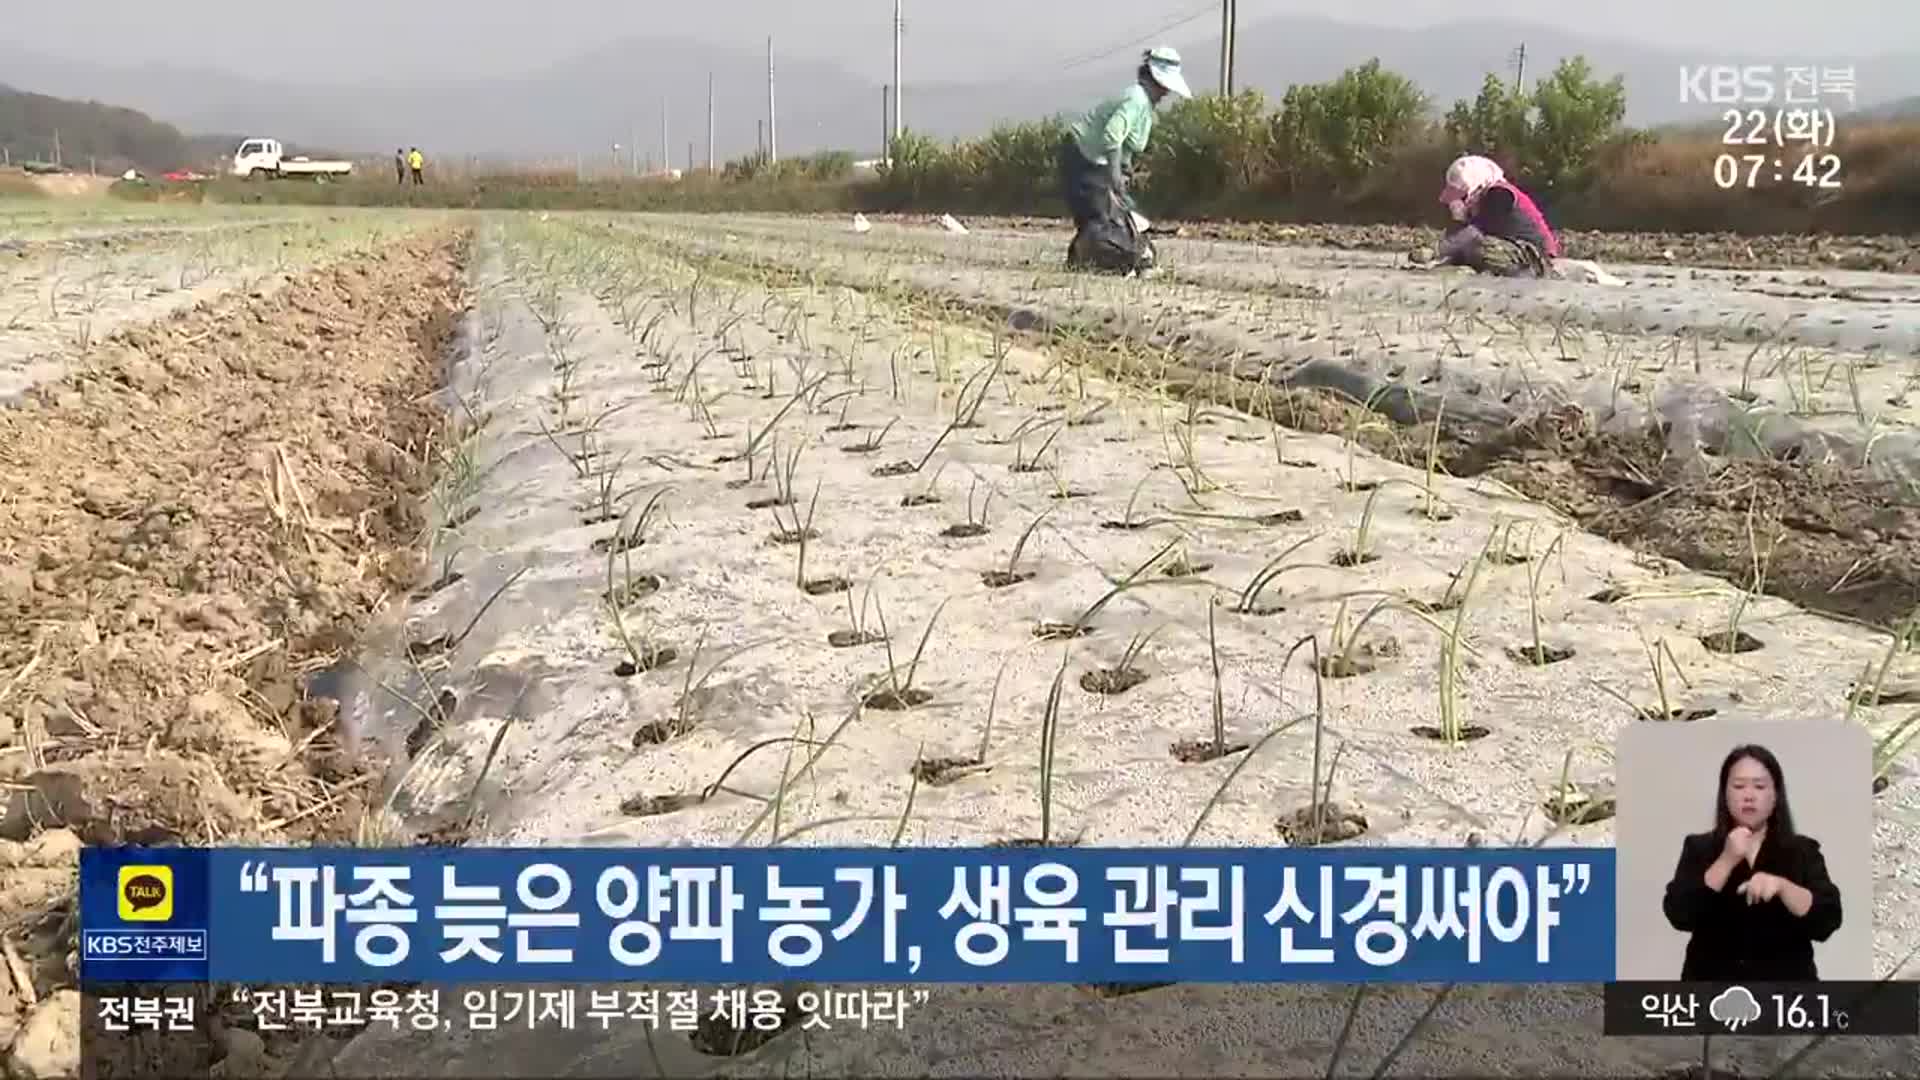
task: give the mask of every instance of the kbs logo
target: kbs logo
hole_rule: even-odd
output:
[[[1686,103],[1772,105],[1778,92],[1774,70],[1771,66],[1708,65],[1704,66],[1681,67],[1679,71],[1680,101]]]
[[[119,868],[117,895],[117,912],[120,920],[130,922],[163,922],[172,919],[174,907],[174,881],[172,868],[167,866],[146,866],[130,865]]]

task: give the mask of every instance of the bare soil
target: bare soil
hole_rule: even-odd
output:
[[[5,172],[24,181],[25,184],[42,195],[63,198],[99,197],[107,192],[114,182],[114,177],[72,173],[39,175],[28,174],[18,169],[10,169]]]
[[[1663,445],[1657,436],[1631,440],[1582,433],[1566,438],[1550,430],[1532,440],[1554,457],[1519,450],[1490,468],[1491,474],[1528,496],[1564,509],[1594,534],[1723,577],[1746,589],[1760,583],[1765,591],[1808,609],[1883,626],[1897,625],[1920,605],[1920,508],[1898,504],[1885,485],[1828,467],[1776,461],[1727,461],[1706,478],[1668,467]]]
[[[334,733],[334,704],[305,694],[305,677],[333,663],[383,606],[425,579],[417,546],[441,413],[431,398],[465,292],[462,237],[440,231],[302,275],[269,297],[241,295],[116,335],[96,351],[92,367],[30,391],[17,408],[0,410],[0,782],[7,796],[0,817],[1,866],[60,837],[67,859],[49,860],[46,896],[0,891],[0,935],[24,956],[40,1000],[72,980],[72,859],[77,843],[319,843],[350,837],[373,778],[346,758]]]
[[[1792,461],[1722,459],[1700,469],[1670,458],[1662,432],[1650,431],[1631,437],[1594,432],[1593,420],[1573,405],[1502,432],[1443,430],[1435,455],[1438,467],[1456,478],[1490,477],[1573,518],[1585,530],[1645,554],[1718,576],[1816,612],[1883,627],[1897,626],[1920,605],[1920,511],[1883,483],[1839,467]],[[1290,392],[1274,409],[1281,422],[1294,430],[1339,435],[1347,424],[1348,403],[1316,389]],[[1359,432],[1358,441],[1381,456],[1421,468],[1432,434],[1431,425],[1395,425],[1381,417],[1373,430]],[[1756,581],[1756,545],[1763,570]]]

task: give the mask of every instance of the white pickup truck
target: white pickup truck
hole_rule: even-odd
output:
[[[242,142],[233,155],[231,175],[257,179],[305,178],[322,179],[344,177],[352,173],[353,165],[348,161],[315,161],[303,156],[287,157],[281,141],[264,138],[252,138]]]

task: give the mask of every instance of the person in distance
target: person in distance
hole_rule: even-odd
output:
[[[1192,93],[1183,75],[1178,51],[1163,45],[1144,53],[1134,83],[1120,94],[1095,106],[1070,128],[1058,151],[1063,197],[1072,214],[1076,230],[1068,255],[1068,265],[1126,272],[1145,269],[1151,265],[1151,245],[1138,228],[1128,187],[1132,159],[1145,151],[1152,131],[1156,109],[1168,95],[1189,99]]]
[[[1720,767],[1713,830],[1686,837],[1662,907],[1673,928],[1689,935],[1680,980],[1709,982],[1742,981],[1810,982],[1819,980],[1813,945],[1828,940],[1842,924],[1842,896],[1830,877],[1818,840],[1795,832],[1782,767],[1773,753],[1757,744],[1733,748]]]
[[[1448,210],[1453,221],[1431,259],[1416,253],[1413,261],[1429,268],[1447,265],[1466,266],[1481,273],[1512,277],[1553,277],[1552,263],[1562,255],[1560,242],[1531,198],[1507,179],[1499,164],[1483,156],[1469,155],[1457,158],[1448,168],[1439,200]]]

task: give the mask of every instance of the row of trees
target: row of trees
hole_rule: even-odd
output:
[[[1787,183],[1729,191],[1714,179],[1719,132],[1654,134],[1627,129],[1624,80],[1598,78],[1584,59],[1574,58],[1524,90],[1490,75],[1475,96],[1440,110],[1406,78],[1370,60],[1325,83],[1292,86],[1275,102],[1256,91],[1178,102],[1162,109],[1135,183],[1144,207],[1154,216],[1330,222],[1436,222],[1441,175],[1452,156],[1469,150],[1500,160],[1562,229],[1764,232],[1905,233],[1920,227],[1920,159],[1911,153],[1920,125],[1893,120],[1847,127],[1832,150],[1847,162],[1843,191]],[[240,186],[241,196],[318,201],[626,210],[1059,214],[1057,154],[1070,118],[1056,117],[1000,126],[981,138],[946,142],[905,133],[879,176],[857,178],[852,155],[834,152],[771,161],[763,154],[734,161],[719,175],[696,173],[676,183],[486,176],[420,189],[383,184]]]
[[[1312,203],[1390,201],[1412,182],[1430,193],[1438,185],[1437,169],[1455,152],[1487,153],[1549,201],[1590,181],[1596,163],[1606,149],[1645,137],[1623,129],[1626,101],[1622,78],[1598,79],[1584,58],[1573,58],[1529,89],[1513,87],[1490,74],[1474,100],[1457,102],[1441,117],[1411,80],[1371,60],[1326,83],[1292,86],[1275,105],[1257,90],[1202,96],[1162,108],[1149,149],[1136,165],[1141,200],[1162,210],[1196,210],[1249,197],[1278,196]],[[878,201],[905,208],[933,201],[971,210],[1034,211],[1052,208],[1055,197],[1057,148],[1072,118],[1058,117],[1001,126],[982,138],[943,144],[911,132],[900,137],[877,186]]]

